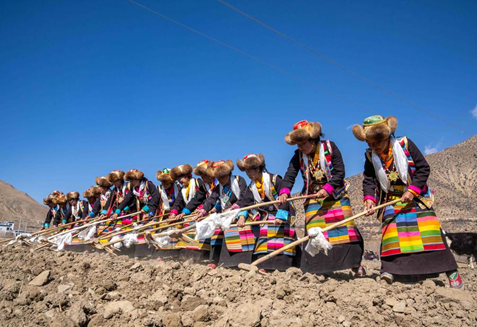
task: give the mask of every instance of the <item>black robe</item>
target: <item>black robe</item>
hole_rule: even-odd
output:
[[[240,190],[240,199],[237,199],[236,195],[232,191],[232,193],[227,203],[231,205],[236,204],[240,207],[244,207],[249,206],[254,204],[254,198],[252,193],[248,187],[246,182],[244,178],[240,176],[235,176],[239,179],[238,183]],[[212,193],[206,200],[202,208],[207,212],[209,212],[215,206],[218,201],[220,202],[220,185],[217,185],[214,189]],[[228,186],[231,187],[233,175]],[[223,210],[228,208],[220,208]]]
[[[180,191],[170,211],[177,214],[179,213],[184,213],[189,214],[196,210],[200,205],[204,203],[208,196],[207,197],[208,190],[207,192],[206,183],[201,179],[199,178],[195,180],[197,181],[196,188],[196,192],[194,196],[186,206],[186,204],[182,192]]]
[[[344,187],[345,168],[342,156],[340,151],[334,142],[330,141],[332,155],[331,158],[331,162],[333,166],[331,173],[332,177],[327,183],[335,190]],[[296,149],[294,155],[290,161],[289,166],[281,184],[282,184],[282,188],[279,190],[280,194],[283,193],[281,190],[287,189],[291,192],[297,176],[300,171],[300,167],[301,151]],[[320,146],[320,141],[318,140],[317,144],[316,151],[319,152]],[[309,176],[311,177],[310,183],[314,182],[313,181],[313,176]],[[302,189],[302,193],[306,193],[306,189]]]
[[[92,211],[89,210],[89,201],[84,201],[85,205],[85,209],[83,213],[83,219],[88,218],[93,218],[97,216],[100,213],[101,209],[101,202],[100,198],[96,198],[95,201],[94,205],[92,207]]]
[[[68,207],[69,205],[62,208],[60,207],[57,211],[54,218],[54,225],[57,226],[65,221],[68,222],[67,217]]]
[[[76,221],[74,216],[73,215],[73,208],[70,204],[66,213],[66,219],[68,223]],[[81,202],[84,208],[84,210],[82,210],[81,207],[81,205],[77,213],[80,218],[84,218],[85,216],[85,215],[84,211],[86,211],[88,206],[87,201],[83,200],[79,200],[77,201]]]
[[[149,200],[147,204],[141,202],[141,208],[136,208],[136,202],[137,198],[132,189],[132,185],[130,191],[125,197],[123,201],[118,205],[118,210],[123,211],[127,207],[133,212],[140,211],[146,204],[149,208],[147,213],[151,213],[151,212],[155,214],[159,204],[159,200],[160,196],[158,190],[154,184],[146,179],[144,179],[146,183],[146,187],[148,191],[151,195],[151,199]]]

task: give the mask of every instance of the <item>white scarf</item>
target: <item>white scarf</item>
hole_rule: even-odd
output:
[[[81,205],[81,200],[80,202],[79,198],[76,205],[72,207],[72,213],[75,218],[75,221],[79,219],[80,218],[78,213],[80,209]]]
[[[185,203],[187,205],[195,195],[196,191],[196,179],[194,178],[192,178],[189,183],[189,186],[187,187],[182,187],[182,188],[181,192]],[[189,187],[189,194],[187,197],[187,190]]]
[[[209,183],[206,183],[204,182],[207,193],[207,197],[209,197],[212,193],[213,189],[211,187]],[[216,186],[218,182],[216,181],[218,180],[214,179],[213,184],[215,186]]]
[[[135,187],[131,188],[133,189],[134,196],[135,194],[139,199],[141,196],[141,191],[144,191],[146,188],[146,181],[142,180],[139,187],[139,189],[137,192]],[[147,192],[142,192],[142,199],[146,204],[148,201]]]
[[[309,163],[308,156],[302,153],[301,151],[302,159],[304,163],[305,176],[307,184],[306,194],[304,195],[308,195],[308,191],[310,184],[310,173],[308,167],[309,167]],[[320,142],[319,155],[319,163],[320,167],[322,170],[326,179],[329,180],[325,171],[326,167],[326,164],[324,152],[324,147],[323,142]]]
[[[111,190],[107,190],[105,194],[101,194],[101,201],[107,201],[109,199],[111,192]]]
[[[160,184],[159,188],[164,208],[164,211],[168,211],[170,210],[170,206],[169,199],[166,192],[165,188],[161,185]],[[176,183],[174,181],[173,185],[174,191],[174,198],[177,196],[178,192],[178,187]]]
[[[406,185],[408,185],[408,160],[401,146],[397,140],[393,137],[391,137],[394,164],[401,180]],[[377,155],[373,149],[372,154],[372,161],[374,168],[376,177],[378,178],[381,188],[385,193],[388,193],[390,189],[390,181],[385,171],[384,170],[382,162],[378,154]]]
[[[236,197],[238,201],[240,198],[240,189],[238,181],[238,178],[235,177],[237,176],[231,175],[230,179],[231,188],[232,192]],[[229,202],[231,195],[229,196],[223,194],[223,188],[224,188],[221,184],[219,187],[219,192],[220,196],[219,197],[221,205],[222,210],[226,210],[228,208],[227,205]]]
[[[89,212],[93,212],[94,202],[92,206],[91,204],[88,200],[88,208]]]
[[[269,173],[265,172],[262,173],[263,179],[263,185],[266,197],[267,197],[271,200],[274,200],[273,196],[271,192],[271,177]],[[262,199],[257,189],[256,184],[257,183],[253,182],[250,188],[253,194],[256,203],[261,203],[265,199]]]
[[[128,188],[128,184],[124,183],[122,187],[120,192],[119,192],[120,190],[119,188],[115,187],[116,193],[117,191],[117,195],[119,198],[119,195],[121,192],[122,198],[123,197],[125,197],[127,186]]]

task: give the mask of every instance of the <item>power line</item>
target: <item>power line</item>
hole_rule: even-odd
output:
[[[323,87],[291,73],[283,69],[261,59],[241,50],[215,38],[197,30],[173,19],[159,12],[141,4],[133,0],[127,0],[130,2],[146,10],[186,29],[192,32],[228,48],[234,51],[259,63],[275,70],[302,83],[317,89],[320,91],[331,95],[355,106],[371,113],[374,114],[374,111],[366,107],[348,99]],[[403,124],[400,125],[406,127],[431,139],[435,140],[435,138],[417,129],[416,129]],[[450,146],[452,145],[445,142]]]
[[[384,92],[424,113],[449,125],[457,129],[462,132],[472,135],[474,134],[472,133],[430,111],[427,110],[416,104],[397,94],[378,84],[363,76],[348,68],[333,60],[324,54],[317,51],[275,29],[254,17],[244,12],[228,3],[223,0],[215,0],[249,19],[273,32],[278,35],[299,46],[316,56],[321,58],[338,67],[350,74]]]

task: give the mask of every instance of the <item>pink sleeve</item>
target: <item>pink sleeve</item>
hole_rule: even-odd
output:
[[[172,214],[178,215],[178,211],[175,209],[173,209],[169,212]]]
[[[328,183],[326,183],[322,188],[326,190],[329,195],[330,195],[334,192],[334,188]]]
[[[241,207],[239,205],[235,203],[235,205],[234,203],[231,207],[231,210],[239,209]]]
[[[408,188],[408,189],[412,190],[418,194],[421,194],[422,190],[421,192],[421,189],[413,185],[409,185]]]
[[[366,202],[366,200],[371,200],[375,203],[377,203],[377,200],[372,196],[368,195],[364,197],[364,202]]]
[[[280,194],[278,195],[286,194],[290,195],[291,191],[290,193],[290,189],[286,188],[282,188],[280,191]]]

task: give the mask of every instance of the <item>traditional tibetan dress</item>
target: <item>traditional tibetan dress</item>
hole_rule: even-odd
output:
[[[66,214],[67,222],[69,223],[81,220],[83,219],[83,213],[85,210],[86,204],[87,206],[86,201],[80,200],[78,198],[76,205],[73,206],[71,205],[68,206],[68,210]]]
[[[61,223],[65,224],[66,223],[68,222],[68,215],[67,217],[68,212],[68,208],[66,205],[62,207],[60,205],[58,209],[56,212],[54,219],[54,225],[57,226]]]
[[[50,206],[47,213],[44,224],[44,227],[49,227],[49,226],[53,219],[53,224],[55,228],[57,226],[57,223],[55,226],[55,219],[54,219],[58,210],[59,210],[59,206],[57,204],[56,206],[52,208]]]
[[[260,208],[252,211],[252,215],[255,216],[255,220],[260,220],[274,222],[277,218],[283,221],[281,225],[265,224],[260,226],[259,234],[255,245],[253,261],[289,244],[296,240],[295,230],[291,223],[291,219],[294,214],[294,209],[290,203],[287,202],[280,205],[272,205]],[[281,188],[282,184],[282,178],[278,175],[274,175],[263,171],[261,183],[251,182],[249,186],[254,198],[254,203],[260,203],[274,201],[278,198],[278,192]],[[262,263],[258,267],[262,269],[283,271],[295,264],[296,248],[292,248]]]
[[[164,188],[161,184],[157,186],[158,192],[160,195],[159,207],[158,211],[158,215],[164,215],[170,213],[173,206],[176,200],[179,195],[181,190],[181,186],[175,180],[168,189]],[[160,250],[181,250],[177,246],[178,240],[175,238],[171,238],[167,246]],[[156,252],[155,255],[162,257],[163,255]],[[166,230],[161,230],[157,233],[165,231]],[[171,223],[165,223],[166,225]],[[159,219],[162,220],[162,218]],[[164,226],[164,224],[161,225]]]
[[[125,196],[124,200],[121,202],[115,212],[119,214],[124,211],[130,210],[132,212],[143,210],[151,217],[155,215],[157,208],[159,204],[159,193],[157,189],[153,183],[145,178],[143,178],[140,183],[139,187],[133,187],[129,183],[128,186],[129,190]],[[134,219],[137,219],[137,216],[134,216]]]
[[[245,226],[244,228],[232,227],[224,231],[217,230],[211,241],[211,253],[212,257],[220,249],[219,265],[226,267],[236,267],[240,263],[245,263],[250,264],[251,262],[256,240],[258,236],[258,228],[251,229],[255,226]],[[225,186],[217,185],[205,202],[203,208],[207,212],[211,211],[219,203],[219,212],[230,209],[238,209],[253,204],[253,196],[243,177],[231,175],[229,184]],[[247,217],[246,222],[251,221],[248,215],[248,211],[241,211],[238,215]],[[221,241],[225,239],[225,244]]]
[[[99,214],[101,210],[101,202],[100,198],[95,198],[95,202],[93,203],[92,203],[89,201],[87,201],[87,205],[85,208],[86,210],[82,213],[84,214],[84,218],[93,218],[99,215]]]
[[[371,199],[377,204],[385,203],[402,197],[403,193],[408,190],[418,195],[411,203],[400,203],[386,207],[378,212],[378,219],[382,222],[381,271],[397,275],[423,275],[454,271],[457,267],[454,257],[444,241],[439,221],[433,208],[434,196],[427,183],[430,172],[430,167],[421,152],[413,142],[406,137],[390,138],[390,148],[387,156],[379,155],[370,149],[366,150],[366,156],[363,186],[364,200]]]
[[[171,211],[176,214],[183,213],[190,216],[196,209],[202,208],[205,201],[212,193],[213,190],[217,184],[216,179],[212,184],[208,184],[199,178],[192,178],[187,188],[183,187],[176,200]],[[197,260],[201,260],[204,258],[202,254],[191,254],[189,250],[200,250],[209,252],[211,248],[211,238],[207,239],[203,239],[193,243],[188,243],[180,240],[177,245],[181,249],[181,258],[186,259],[191,257]],[[186,235],[192,239],[195,239],[196,234],[195,230],[191,230]],[[185,222],[183,227],[188,227],[189,223]],[[210,256],[207,253],[207,258]]]
[[[310,228],[317,227],[323,228],[352,216],[352,210],[350,200],[347,194],[347,183],[344,179],[345,173],[344,163],[338,147],[330,140],[318,140],[315,153],[306,156],[299,150],[295,151],[283,180],[280,194],[290,193],[298,173],[301,172],[304,182],[302,193],[307,194],[316,193],[323,188],[331,195],[323,200],[308,199],[304,202],[306,234]],[[363,240],[355,223],[351,221],[342,226],[323,233],[325,237],[334,247],[326,254],[320,253],[313,256],[303,250],[300,267],[303,271],[318,274],[352,268],[359,268],[364,249]]]

